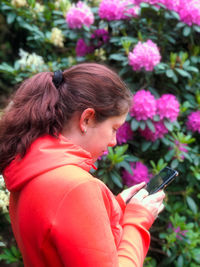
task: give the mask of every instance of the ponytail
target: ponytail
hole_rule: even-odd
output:
[[[18,153],[22,158],[33,141],[44,134],[48,134],[52,136],[57,136],[62,129],[64,117],[62,113],[59,109],[59,93],[52,80],[53,73],[48,72],[42,72],[28,79],[20,86],[7,110],[3,116],[0,122],[0,173],[14,158]]]

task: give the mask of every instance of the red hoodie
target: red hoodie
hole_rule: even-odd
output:
[[[129,203],[127,207],[119,194],[116,198],[105,184],[88,173],[92,166],[92,160],[90,154],[81,148],[72,144],[61,134],[58,139],[48,136],[42,137],[33,142],[25,157],[21,160],[17,158],[5,169],[4,176],[7,187],[11,193],[10,202],[10,214],[13,231],[26,267],[59,267],[63,266],[72,267],[138,267],[142,266],[149,246],[150,238],[148,231],[154,220],[152,215],[142,205]]]

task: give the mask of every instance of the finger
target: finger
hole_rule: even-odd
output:
[[[133,195],[135,193],[145,186],[146,184],[147,183],[144,182],[140,183],[131,187],[130,190],[130,191]]]
[[[141,189],[141,190],[137,192],[134,196],[134,198],[136,198],[138,200],[142,200],[146,197],[147,197],[149,193],[144,189]]]
[[[144,182],[137,184],[133,186],[130,188],[132,191],[133,193],[135,191],[136,192],[140,190],[140,189],[146,185],[146,183]]]
[[[153,194],[148,197],[150,200],[150,198],[155,201],[160,201],[164,199],[165,198],[165,194],[164,191],[160,191],[158,192]]]

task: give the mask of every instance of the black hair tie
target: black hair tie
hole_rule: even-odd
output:
[[[53,79],[52,80],[56,88],[58,88],[61,84],[63,81],[63,74],[61,70],[57,70],[59,71],[55,71],[54,74]]]

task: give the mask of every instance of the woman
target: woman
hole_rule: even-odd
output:
[[[140,189],[146,184],[142,183],[124,191],[116,197],[110,191],[100,180],[93,177],[89,172],[97,158],[105,152],[108,146],[116,146],[116,131],[124,122],[131,103],[131,94],[117,74],[105,66],[92,63],[86,63],[74,66],[63,72],[59,71],[54,73],[48,72],[40,73],[25,81],[17,91],[10,106],[1,121],[0,128],[0,169],[4,176],[6,185],[10,192],[10,214],[13,232],[23,257],[24,265],[28,267],[43,267],[78,266],[91,267],[142,266],[144,259],[149,247],[150,238],[148,230],[163,207],[164,192],[160,192],[149,196],[146,190]],[[127,200],[134,196],[126,206]]]

